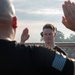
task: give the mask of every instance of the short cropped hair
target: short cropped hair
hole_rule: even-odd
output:
[[[46,24],[43,26],[43,30],[46,29],[50,29],[54,32],[58,31],[57,30],[57,29],[54,25],[50,24]],[[42,32],[40,34],[43,38],[43,32]]]
[[[54,25],[50,24],[45,24],[43,28],[43,30],[46,29],[51,29],[54,33],[57,29]]]

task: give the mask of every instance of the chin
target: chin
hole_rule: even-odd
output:
[[[47,41],[46,43],[52,43],[48,41]]]

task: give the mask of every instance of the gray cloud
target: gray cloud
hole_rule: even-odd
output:
[[[41,1],[37,0],[13,0],[13,2],[15,6],[16,10],[16,14],[18,17],[18,19],[23,19],[27,20],[25,19],[30,20],[39,20],[43,21],[41,20],[46,21],[50,21],[54,22],[55,21],[59,21],[61,17],[62,12],[62,11],[61,7],[62,9],[61,5],[63,2],[63,0],[39,0]],[[49,12],[45,10],[47,9],[51,10]],[[59,13],[60,11],[61,13],[61,14]],[[54,10],[56,11],[51,11]]]
[[[17,15],[20,15],[17,17],[21,20],[24,20],[22,19],[27,20],[32,20],[37,21],[35,20],[41,21],[39,20],[44,21],[59,22],[60,21],[61,15],[57,14],[59,15],[48,15],[36,14],[38,15],[34,14],[30,14],[21,12],[19,14],[17,11]],[[22,14],[23,14],[23,15],[22,16]]]
[[[39,0],[41,1],[37,0],[20,0],[16,1],[14,0],[13,2],[17,9],[18,7],[24,9],[24,8],[27,9],[33,9],[46,8],[59,8],[59,7],[63,1],[57,0]]]

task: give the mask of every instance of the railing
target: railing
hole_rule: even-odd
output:
[[[65,52],[66,51],[69,57],[75,58],[75,42],[55,42],[55,44],[62,48]],[[45,44],[43,43],[24,43],[27,45],[39,45],[43,46]]]

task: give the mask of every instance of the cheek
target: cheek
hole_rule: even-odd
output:
[[[54,35],[50,35],[51,38],[54,38]]]
[[[43,35],[43,38],[46,38],[48,36]]]
[[[52,38],[55,38],[53,37],[55,36],[51,35]]]

